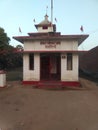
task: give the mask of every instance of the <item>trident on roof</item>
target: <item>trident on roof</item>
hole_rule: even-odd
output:
[[[51,0],[51,23],[53,23],[53,0]]]

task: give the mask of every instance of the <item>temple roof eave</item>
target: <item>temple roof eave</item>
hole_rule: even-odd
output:
[[[90,35],[61,35],[59,36],[45,36],[39,37],[41,36],[36,37],[30,36],[17,36],[13,37],[14,39],[24,44],[25,41],[29,41],[40,40],[74,40],[78,41],[78,45],[80,45],[85,39],[86,41],[86,38]]]
[[[16,41],[20,42],[24,44],[24,41],[22,37],[23,36],[14,36],[13,39],[18,40]]]

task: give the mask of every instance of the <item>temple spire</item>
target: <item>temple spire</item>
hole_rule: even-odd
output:
[[[46,6],[46,16],[48,13],[48,6]]]

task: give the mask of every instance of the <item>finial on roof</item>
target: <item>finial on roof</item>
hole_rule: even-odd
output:
[[[46,6],[46,15],[48,11],[48,6]]]
[[[53,0],[51,0],[51,23],[53,23]]]
[[[48,15],[47,14],[44,16],[46,21],[47,19],[48,21]]]

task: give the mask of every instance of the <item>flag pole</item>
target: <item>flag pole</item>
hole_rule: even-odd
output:
[[[53,23],[53,0],[51,0],[51,23]]]

